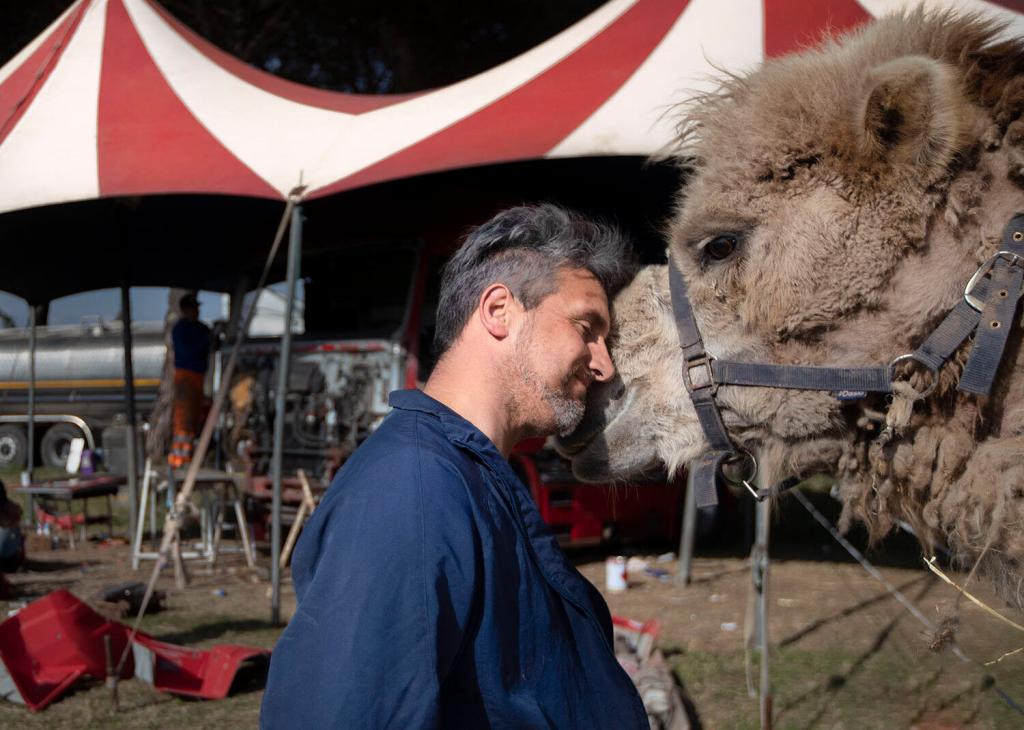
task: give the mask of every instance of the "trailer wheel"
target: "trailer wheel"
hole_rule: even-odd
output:
[[[24,467],[27,463],[27,435],[24,429],[17,425],[3,423],[0,427],[0,467]]]
[[[42,465],[60,468],[66,468],[67,461],[72,439],[77,438],[84,438],[82,431],[76,426],[65,423],[59,423],[50,427],[42,437],[40,444],[40,453]]]

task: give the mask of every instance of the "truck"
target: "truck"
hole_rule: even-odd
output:
[[[64,467],[72,439],[83,438],[88,449],[96,450],[101,445],[102,430],[124,419],[124,386],[122,332],[120,322],[106,323],[97,318],[89,318],[80,325],[57,325],[37,328],[35,368],[36,391],[35,414],[37,455],[34,463],[54,467]],[[27,428],[30,373],[28,331],[20,328],[0,329],[0,469],[24,468],[28,460]],[[164,364],[165,349],[161,324],[144,323],[133,327],[133,359],[136,396],[140,411],[148,412],[155,400]]]

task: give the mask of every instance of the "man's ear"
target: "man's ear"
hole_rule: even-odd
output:
[[[516,300],[507,286],[498,282],[487,287],[481,296],[477,314],[485,330],[496,339],[505,339],[509,334],[514,310],[517,305]]]
[[[955,155],[963,149],[967,130],[967,113],[966,104],[954,71],[946,64],[924,56],[905,56],[876,66],[867,73],[855,118],[855,128],[859,138],[860,155],[868,161],[888,166],[909,166],[917,169],[923,178],[932,179],[942,174]]]

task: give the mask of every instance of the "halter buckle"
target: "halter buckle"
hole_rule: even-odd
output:
[[[714,387],[715,383],[711,366],[711,357],[705,353],[695,358],[684,362],[683,371],[683,377],[684,385],[688,393],[692,395],[695,391]]]
[[[1011,266],[1019,263],[1021,257],[1012,251],[1000,250],[983,263],[972,276],[965,287],[964,294],[965,301],[974,309],[980,313],[984,307],[985,302],[972,295],[972,291],[980,280],[989,273],[997,260],[1002,257],[1009,257],[1008,262]],[[1024,291],[1018,293],[1018,299]]]

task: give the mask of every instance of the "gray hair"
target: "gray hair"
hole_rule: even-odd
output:
[[[557,288],[557,271],[561,268],[587,269],[596,277],[610,298],[631,279],[636,269],[636,258],[628,241],[615,228],[595,222],[553,204],[511,207],[473,230],[445,266],[441,281],[434,341],[435,353],[439,359],[456,341],[478,305],[480,296],[493,283],[504,283],[527,311],[537,306]]]

